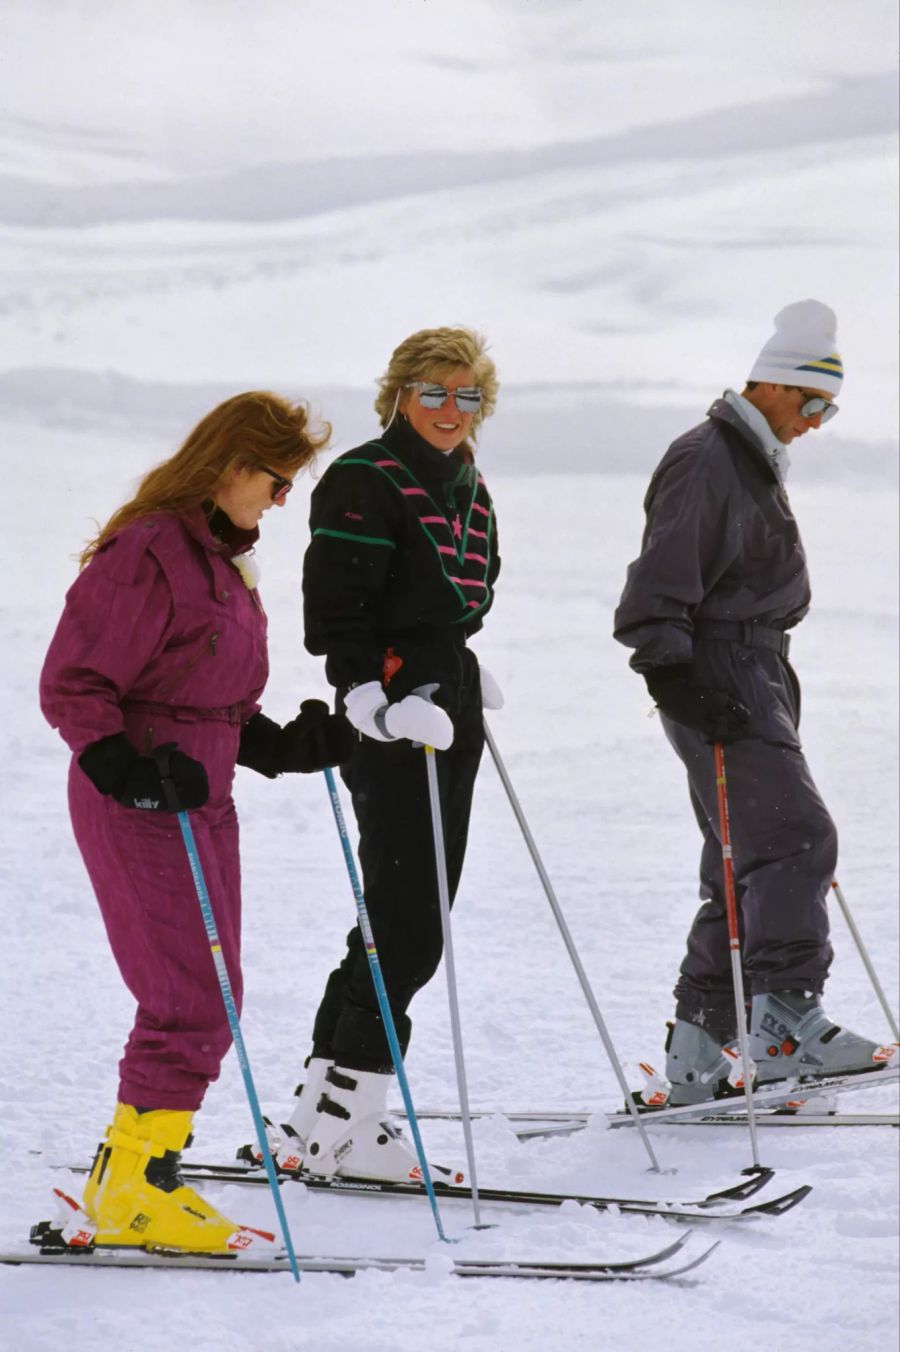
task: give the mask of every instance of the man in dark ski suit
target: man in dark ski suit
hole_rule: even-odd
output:
[[[837,860],[837,833],[802,754],[798,731],[801,691],[788,659],[791,630],[809,610],[810,587],[802,543],[785,489],[788,443],[834,417],[842,379],[833,312],[812,299],[788,306],[776,316],[776,332],[762,349],[741,396],[730,389],[710,407],[707,420],[675,440],[654,473],[645,501],[646,523],[641,554],[631,565],[615,619],[615,638],[634,650],[630,664],[644,679],[659,708],[666,735],[687,770],[691,801],[702,836],[700,907],[692,926],[676,989],[676,1017],[666,1045],[672,1104],[698,1102],[725,1090],[730,1063],[721,1050],[736,1034],[712,742],[727,744],[727,781],[746,988],[751,1001],[750,1051],[760,1080],[861,1069],[881,1064],[891,1052],[834,1025],[821,1010],[820,997],[832,959],[826,901]]]

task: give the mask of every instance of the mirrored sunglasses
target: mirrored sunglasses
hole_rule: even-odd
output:
[[[805,418],[811,418],[821,414],[821,425],[827,423],[840,411],[836,404],[817,395],[808,395],[800,409],[800,414]],[[807,392],[799,387],[796,387],[802,395],[807,395]]]
[[[479,387],[460,387],[452,391],[439,384],[423,381],[412,381],[406,388],[415,388],[418,392],[419,401],[423,407],[434,410],[441,408],[449,396],[453,399],[459,412],[474,413],[480,409],[483,397],[483,390]]]
[[[284,501],[293,486],[293,481],[279,474],[260,462],[257,462],[259,469],[274,480],[271,493],[272,500],[279,503]]]

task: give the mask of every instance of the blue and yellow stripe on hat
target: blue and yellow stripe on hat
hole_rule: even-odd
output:
[[[835,353],[827,357],[805,363],[794,368],[798,371],[829,375],[838,380],[842,380],[844,374],[842,361],[839,355]]]

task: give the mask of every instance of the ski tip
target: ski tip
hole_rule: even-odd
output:
[[[792,1209],[805,1199],[813,1190],[812,1185],[802,1185],[796,1189],[779,1197],[755,1205],[746,1209],[743,1215],[769,1215],[780,1216]]]
[[[721,1245],[721,1240],[716,1240],[710,1244],[689,1263],[681,1268],[669,1273],[670,1277],[681,1276],[696,1268],[709,1259],[713,1253]]]
[[[754,1195],[765,1187],[775,1175],[775,1170],[770,1168],[754,1168],[742,1172],[747,1181],[710,1194],[705,1200],[708,1204],[713,1204],[727,1200],[732,1201],[743,1200]]]

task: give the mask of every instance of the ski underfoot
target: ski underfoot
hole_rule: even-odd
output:
[[[608,1113],[600,1109],[587,1110],[511,1111],[496,1109],[471,1114],[474,1120],[496,1118],[505,1120],[520,1141],[572,1135],[584,1130],[595,1120],[613,1127],[631,1125],[632,1119],[627,1112]],[[756,1125],[763,1128],[835,1127],[900,1127],[900,1114],[887,1112],[859,1113],[832,1111],[811,1112],[808,1108],[785,1108],[758,1109],[756,1116]],[[747,1127],[746,1113],[718,1113],[714,1104],[701,1116],[662,1118],[661,1125]],[[460,1121],[459,1110],[423,1110],[416,1115],[422,1120]]]
[[[767,1114],[779,1114],[784,1110],[804,1113],[819,1102],[826,1106],[840,1095],[895,1083],[900,1079],[900,1065],[885,1065],[876,1069],[846,1074],[837,1074],[805,1079],[791,1079],[765,1084],[753,1092],[752,1098],[755,1116],[760,1119]],[[718,1118],[734,1115],[747,1119],[746,1095],[742,1092],[736,1092],[696,1104],[660,1108],[648,1107],[635,1098],[635,1105],[646,1120],[668,1122],[704,1120],[712,1115]],[[614,1126],[633,1124],[632,1114],[624,1108],[609,1116],[609,1123]]]
[[[692,1201],[642,1199],[570,1193],[566,1194],[502,1188],[478,1188],[479,1202],[504,1208],[526,1209],[557,1208],[569,1200],[600,1211],[611,1211],[631,1215],[657,1216],[696,1223],[719,1221],[744,1221],[783,1214],[797,1205],[811,1192],[811,1186],[804,1185],[765,1201],[744,1205],[774,1178],[774,1170],[760,1169],[731,1187]],[[417,1183],[393,1183],[338,1177],[327,1179],[304,1175],[299,1178],[285,1174],[280,1177],[283,1184],[301,1183],[311,1192],[339,1196],[391,1198],[414,1198],[426,1196],[424,1187]],[[183,1161],[181,1172],[185,1182],[195,1184],[210,1183],[268,1186],[267,1176],[262,1168],[251,1168],[244,1164],[206,1164]],[[471,1201],[472,1193],[468,1187],[454,1187],[435,1182],[434,1189],[442,1204],[451,1201]],[[74,1166],[72,1172],[86,1172],[86,1166]]]
[[[756,1091],[754,1101],[756,1124],[764,1128],[900,1126],[900,1115],[896,1111],[860,1113],[839,1111],[833,1105],[836,1095],[896,1083],[900,1075],[900,1066],[885,1066],[877,1069],[815,1080],[778,1082]],[[583,1129],[593,1119],[605,1120],[610,1127],[634,1125],[632,1114],[624,1108],[611,1111],[597,1109],[507,1111],[502,1109],[474,1111],[470,1114],[473,1120],[497,1117],[506,1119],[520,1140],[573,1134]],[[747,1124],[746,1101],[743,1094],[737,1093],[698,1104],[672,1108],[651,1108],[636,1101],[635,1105],[644,1120],[662,1124],[702,1126]],[[460,1120],[458,1110],[417,1109],[417,1117],[422,1120]]]
[[[446,1269],[449,1275],[470,1278],[510,1278],[547,1280],[606,1281],[664,1280],[686,1274],[705,1262],[718,1244],[702,1245],[689,1232],[664,1248],[641,1258],[616,1261],[600,1260],[587,1262],[493,1259],[451,1259]],[[223,1272],[291,1272],[289,1257],[284,1252],[265,1258],[240,1255],[215,1255],[112,1245],[75,1248],[66,1245],[46,1221],[33,1228],[31,1249],[15,1252],[0,1252],[0,1264],[36,1264],[172,1270],[201,1270]],[[427,1271],[431,1265],[426,1258],[295,1255],[300,1272],[336,1274],[350,1276],[363,1272]]]

